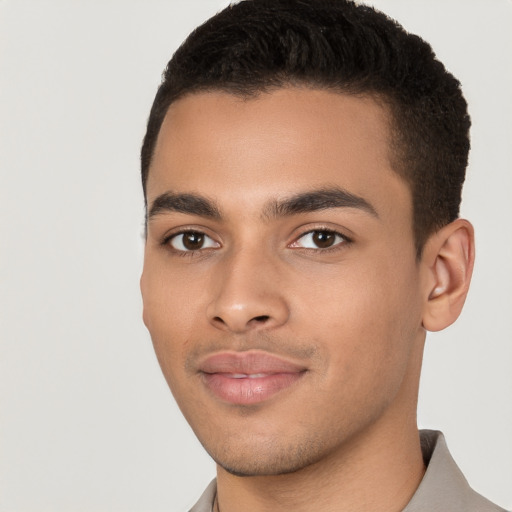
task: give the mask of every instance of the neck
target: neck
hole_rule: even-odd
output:
[[[354,446],[345,449],[341,461],[338,454],[333,454],[329,460],[324,460],[294,473],[274,476],[240,477],[229,474],[221,468],[218,469],[218,496],[220,512],[237,512],[240,503],[244,504],[243,509],[248,512],[280,512],[289,511],[300,512],[314,510],[319,512],[362,511],[387,512],[403,510],[419,485],[425,470],[419,442],[418,431],[402,432],[400,438],[391,439],[382,437],[378,443],[369,443],[367,439],[354,440]]]

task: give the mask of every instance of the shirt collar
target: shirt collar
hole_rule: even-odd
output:
[[[431,512],[435,510],[449,510],[454,512],[481,511],[499,511],[503,510],[490,502],[472,490],[451,456],[443,434],[439,431],[427,430],[421,430],[420,439],[423,456],[427,470],[417,490],[403,512]],[[216,480],[213,480],[204,492],[199,500],[189,512],[213,512],[213,504],[216,493]]]

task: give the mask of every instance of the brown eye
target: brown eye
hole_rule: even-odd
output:
[[[184,247],[189,250],[196,250],[201,248],[204,242],[204,235],[200,233],[191,232],[189,233],[184,233],[182,242]]]
[[[349,242],[350,240],[337,232],[329,230],[318,229],[305,233],[294,242],[290,247],[294,248],[317,249],[328,249]]]
[[[188,231],[187,232],[179,233],[172,237],[169,242],[174,249],[178,251],[189,252],[209,248],[216,248],[220,245],[202,232]]]
[[[335,242],[336,238],[336,234],[332,232],[328,231],[316,231],[312,233],[312,240],[315,245],[319,248],[327,248],[332,246]]]

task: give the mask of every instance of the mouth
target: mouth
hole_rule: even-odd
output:
[[[298,382],[307,371],[305,367],[268,353],[256,351],[249,351],[245,352],[223,352],[212,355],[205,359],[199,367],[203,382],[209,391],[216,397],[225,402],[236,405],[248,405],[257,404],[269,399],[278,393],[289,388]]]

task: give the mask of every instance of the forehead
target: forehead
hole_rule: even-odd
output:
[[[207,194],[227,203],[236,195],[242,195],[254,205],[267,201],[270,195],[299,193],[306,189],[322,188],[338,186],[362,197],[372,196],[373,201],[385,203],[398,193],[410,201],[407,186],[391,168],[389,150],[390,129],[388,111],[371,97],[359,97],[323,90],[289,87],[247,99],[223,92],[208,92],[188,95],[171,105],[160,130],[149,174],[147,188],[149,206],[158,195],[168,191]]]

